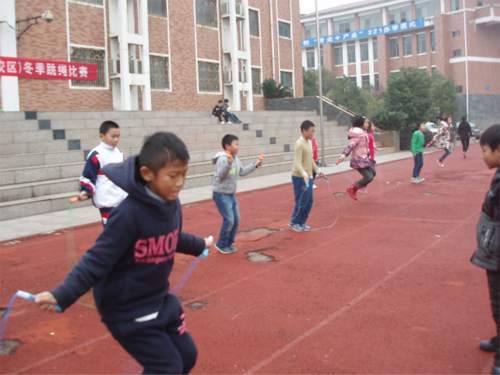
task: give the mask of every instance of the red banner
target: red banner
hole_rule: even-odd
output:
[[[0,57],[0,76],[12,76],[24,78],[53,79],[78,80],[83,80],[98,81],[97,64],[92,64],[72,62],[53,61],[49,60],[31,59],[8,57]]]

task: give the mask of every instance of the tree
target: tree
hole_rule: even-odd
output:
[[[430,95],[432,99],[432,108],[436,116],[446,114],[451,115],[456,114],[460,110],[460,106],[457,97],[454,79],[450,76],[446,78],[440,72],[435,72],[432,76],[431,80]]]
[[[304,96],[317,96],[319,92],[318,83],[318,71],[315,69],[307,69],[303,68]],[[323,96],[325,96],[330,90],[334,88],[335,84],[335,73],[326,68],[322,65],[322,88]]]
[[[362,90],[358,87],[356,83],[352,81],[350,77],[344,76],[341,78],[336,79],[335,87],[325,95],[335,103],[341,105],[354,112],[358,114],[366,114],[367,106],[367,102],[366,98],[362,94]]]
[[[372,117],[372,121],[376,124],[375,125],[383,130],[397,131],[398,130],[403,129],[408,116],[402,112],[396,112],[384,110],[378,112]]]
[[[427,120],[432,106],[432,99],[430,95],[431,79],[426,71],[411,67],[401,67],[400,72],[395,74],[391,74],[387,81],[387,89],[383,94],[385,101],[385,107],[387,111],[394,112],[402,112],[407,115],[404,128],[411,127]]]
[[[361,95],[366,99],[367,103],[366,112],[366,116],[370,119],[380,112],[384,110],[384,100],[380,96],[380,92],[374,92],[364,89],[361,90]]]
[[[268,99],[275,99],[289,97],[293,97],[293,93],[289,89],[289,88],[281,84],[277,84],[274,79],[267,79],[263,81],[262,88],[264,93],[264,97]]]

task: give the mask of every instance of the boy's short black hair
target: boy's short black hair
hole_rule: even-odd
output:
[[[106,135],[108,131],[112,128],[120,128],[118,124],[113,121],[104,121],[100,126],[100,134]]]
[[[488,145],[491,149],[493,151],[497,149],[500,145],[500,124],[495,124],[486,129],[482,134],[480,138],[480,142],[481,146]]]
[[[311,127],[315,127],[315,124],[308,120],[303,121],[300,128],[302,133],[303,130],[308,131]]]
[[[222,103],[223,101],[224,100],[219,100],[218,103]]]
[[[229,102],[229,99],[224,99],[224,102]]]
[[[462,116],[461,119],[462,121],[466,121],[466,116]]]
[[[172,133],[166,132],[158,132],[146,138],[139,155],[139,162],[141,167],[145,166],[156,174],[161,168],[174,162],[179,161],[186,165],[189,159],[189,153],[185,144],[179,137]]]
[[[231,145],[234,140],[238,140],[239,139],[237,136],[230,134],[226,134],[222,139],[222,147],[225,151],[225,146],[227,145]]]

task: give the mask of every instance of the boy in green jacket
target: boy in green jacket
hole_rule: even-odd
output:
[[[423,133],[425,129],[425,124],[421,123],[414,132],[412,137],[411,144],[411,151],[414,157],[414,163],[413,176],[410,181],[414,183],[420,183],[425,179],[420,179],[419,176],[421,170],[423,166],[423,157],[424,145],[425,141]]]

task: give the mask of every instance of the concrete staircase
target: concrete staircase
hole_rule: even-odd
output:
[[[213,167],[211,159],[215,152],[221,150],[220,142],[224,135],[230,133],[239,137],[241,149],[238,155],[244,165],[256,161],[261,153],[265,154],[264,165],[249,176],[252,177],[290,171],[293,158],[294,143],[300,135],[300,125],[305,119],[317,123],[317,138],[319,148],[319,121],[314,112],[294,111],[266,111],[237,113],[243,124],[221,124],[206,111],[156,111],[154,112],[20,112],[0,113],[0,221],[56,211],[69,209],[69,198],[75,196],[79,190],[78,179],[83,169],[88,152],[99,143],[99,125],[106,120],[115,120],[121,127],[121,138],[118,147],[126,157],[138,153],[145,136],[161,131],[174,132],[187,144],[191,158],[185,189],[208,185],[213,182]],[[348,143],[347,136],[348,126],[324,119],[326,164],[333,164]],[[393,148],[378,144],[379,154],[394,152]],[[77,203],[77,206],[91,205],[88,201]]]

